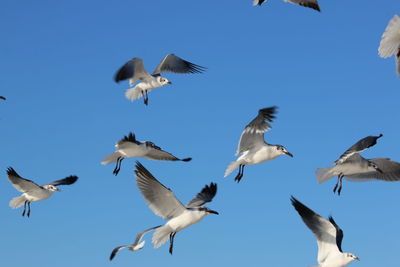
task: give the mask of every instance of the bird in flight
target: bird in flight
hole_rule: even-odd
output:
[[[213,183],[207,185],[185,206],[176,198],[173,192],[158,181],[140,162],[136,162],[136,168],[135,172],[137,185],[150,209],[157,215],[167,220],[168,220],[164,225],[154,227],[139,233],[137,238],[134,244],[137,244],[144,233],[151,230],[156,229],[155,233],[153,234],[152,241],[155,249],[162,245],[169,239],[170,243],[169,252],[171,255],[173,252],[173,244],[176,233],[200,221],[209,214],[219,214],[215,211],[203,206],[206,202],[211,202],[217,192],[217,184]],[[115,255],[123,246],[114,249],[110,257],[111,260]],[[143,241],[140,245],[144,245]]]
[[[289,2],[294,4],[298,4],[298,5],[314,9],[315,10],[320,11],[320,6],[319,8],[318,1],[316,0],[284,0],[285,2]],[[260,5],[269,0],[254,0],[253,2],[253,6]]]
[[[152,142],[150,141],[141,142],[136,140],[135,136],[132,132],[125,136],[115,145],[116,151],[113,153],[107,156],[102,160],[101,164],[106,165],[111,163],[116,162],[116,166],[113,172],[115,176],[119,173],[123,159],[127,158],[136,157],[142,157],[153,160],[172,161],[180,161],[187,162],[191,160],[191,158],[186,158],[180,159],[169,153],[163,150]]]
[[[343,153],[334,163],[334,167],[319,168],[316,170],[317,182],[322,183],[337,175],[338,177],[337,182],[333,190],[334,194],[338,188],[337,192],[339,196],[342,188],[342,179],[345,178],[351,181],[360,182],[373,180],[390,181],[400,181],[400,163],[391,160],[387,158],[380,158],[366,159],[359,154],[359,153],[376,144],[378,139],[384,135],[381,134],[377,136],[368,136],[360,140]]]
[[[346,266],[355,260],[361,260],[352,253],[343,252],[341,246],[342,245],[343,233],[342,229],[339,227],[331,216],[327,220],[319,215],[292,196],[291,199],[292,204],[301,217],[306,226],[313,232],[317,240],[318,248],[318,267],[342,267]]]
[[[275,145],[269,144],[264,141],[264,133],[271,128],[270,122],[275,118],[277,107],[273,106],[268,108],[260,109],[256,118],[253,119],[245,128],[240,138],[237,151],[235,155],[242,155],[235,161],[229,164],[225,172],[224,177],[228,176],[231,172],[239,167],[239,171],[234,181],[240,182],[243,176],[244,166],[249,165],[257,164],[274,159],[283,154],[293,157],[294,156],[281,145]]]
[[[21,177],[13,168],[9,167],[7,171],[8,178],[11,183],[18,191],[23,192],[21,196],[13,198],[9,203],[9,206],[14,209],[24,205],[24,209],[22,215],[25,216],[26,208],[28,205],[28,209],[26,214],[29,218],[31,209],[30,207],[30,203],[36,201],[44,200],[48,198],[56,191],[61,191],[56,186],[63,185],[69,185],[74,183],[78,180],[78,176],[69,176],[63,179],[59,180],[40,186],[34,182],[30,180]]]
[[[192,73],[202,73],[205,69],[205,67],[200,66],[178,57],[173,54],[169,54],[163,58],[152,74],[149,74],[144,67],[143,60],[140,58],[133,58],[123,65],[116,73],[114,79],[117,83],[121,81],[129,79],[130,86],[133,86],[136,82],[140,80],[135,86],[128,89],[125,94],[126,98],[133,101],[143,96],[145,106],[148,105],[148,93],[155,88],[161,87],[172,83],[166,78],[161,76],[161,73],[170,72],[185,74]]]
[[[384,33],[383,33],[378,51],[379,56],[383,58],[387,58],[395,55],[397,73],[400,77],[400,18],[398,15],[394,15],[394,16],[390,21],[387,26]]]

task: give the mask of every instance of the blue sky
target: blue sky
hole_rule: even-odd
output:
[[[398,1],[319,1],[322,13],[276,0],[253,8],[250,1],[102,1],[11,1],[5,0],[0,11],[0,29],[2,33],[0,71],[0,94],[8,98],[0,104],[0,170],[4,170],[0,198],[0,249],[4,266],[141,266],[244,266],[278,266],[287,267],[317,265],[317,248],[315,239],[290,204],[291,194],[324,217],[332,215],[345,232],[343,249],[362,258],[351,266],[378,267],[398,267],[400,183],[369,182],[356,184],[345,180],[341,197],[332,194],[335,178],[318,186],[314,173],[316,168],[328,166],[353,143],[366,136],[384,134],[375,146],[362,154],[366,157],[387,157],[400,162],[398,143],[399,124],[393,122],[398,115],[399,83],[393,59],[380,59],[377,54],[380,38],[388,22],[399,10]],[[133,174],[135,159],[125,160],[117,178],[112,175],[113,165],[100,166],[101,159],[114,150],[114,143],[131,131],[135,132],[139,140],[149,140],[180,157],[194,157],[190,163],[140,160],[162,183],[171,188],[182,202],[187,203],[206,183],[218,182],[218,193],[209,207],[220,212],[220,216],[210,216],[176,235],[174,255],[168,255],[168,244],[153,250],[148,235],[146,247],[137,253],[123,251],[110,263],[108,257],[114,247],[132,242],[137,232],[165,222],[147,207],[136,186]],[[150,72],[168,52],[208,68],[203,75],[165,74],[174,84],[151,91],[147,108],[141,101],[130,102],[123,96],[128,83],[115,84],[112,77],[118,68],[132,57],[141,57]],[[225,168],[233,160],[239,138],[244,127],[257,113],[258,109],[274,105],[279,106],[279,113],[266,137],[266,142],[284,145],[295,157],[284,156],[264,164],[246,167],[244,179],[237,185],[233,180],[234,174],[223,179]],[[31,218],[22,218],[21,211],[8,208],[8,201],[19,194],[11,185],[4,174],[9,165],[21,175],[42,184],[74,174],[80,178],[76,184],[64,187],[50,199],[32,204]]]

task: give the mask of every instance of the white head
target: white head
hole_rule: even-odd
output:
[[[158,78],[157,76],[157,80],[161,85],[162,86],[169,84],[172,84],[169,80],[163,77],[159,76]]]
[[[45,185],[42,187],[52,192],[56,191],[60,191],[58,188],[52,185]]]
[[[286,150],[286,148],[281,145],[277,145],[275,146],[277,150],[280,155],[283,154],[285,154],[291,157],[293,157],[293,155],[289,152]]]
[[[346,264],[346,265],[350,263],[355,260],[361,261],[360,260],[356,255],[355,255],[351,253],[344,253]]]

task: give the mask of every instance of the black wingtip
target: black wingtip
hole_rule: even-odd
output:
[[[74,175],[71,175],[65,178],[67,182],[67,185],[73,184],[79,179],[78,176]]]
[[[16,176],[20,177],[16,171],[11,167],[8,167],[6,171],[8,176]]]
[[[5,100],[7,99],[3,96],[0,96],[0,99]]]
[[[192,158],[190,157],[182,159],[181,160],[181,161],[186,162],[188,162],[192,160]]]
[[[378,134],[380,135],[376,138],[379,138],[383,136],[383,134]]]

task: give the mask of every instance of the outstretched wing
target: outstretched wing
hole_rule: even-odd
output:
[[[121,67],[117,72],[114,77],[115,82],[119,82],[125,80],[130,79],[130,84],[133,85],[136,81],[145,79],[149,75],[147,71],[145,70],[142,59],[140,58],[133,58],[130,60]]]
[[[341,246],[343,238],[344,237],[343,230],[337,225],[332,216],[329,216],[329,221],[332,223],[336,230],[336,243],[338,248],[340,252],[343,252]]]
[[[34,182],[30,180],[23,178],[11,167],[10,166],[7,170],[8,179],[9,179],[12,184],[18,191],[23,192],[31,191],[39,188],[41,187]]]
[[[318,249],[318,263],[324,262],[330,253],[335,252],[339,252],[339,248],[337,244],[337,228],[330,222],[314,212],[292,196],[291,199],[292,204],[295,208],[308,228],[313,232],[317,239]]]
[[[314,9],[315,10],[320,11],[320,9],[317,0],[283,0],[286,2],[290,2],[294,4],[298,4],[298,5]]]
[[[253,119],[245,128],[240,138],[238,148],[236,154],[236,156],[258,145],[264,144],[264,133],[269,130],[272,126],[267,122],[271,122],[275,117],[277,107],[273,106],[268,108],[260,109],[256,118]]]
[[[151,142],[146,142],[146,144],[147,152],[145,157],[149,159],[155,160],[172,161],[189,161],[192,159],[190,158],[186,158],[182,159],[178,158],[170,153],[163,150],[159,147],[155,145]]]
[[[53,182],[49,183],[49,185],[57,186],[60,185],[70,185],[74,183],[78,180],[78,177],[73,175],[69,176],[63,179],[57,180]]]
[[[211,202],[217,192],[217,184],[215,183],[211,183],[210,185],[206,185],[196,196],[196,197],[191,200],[187,205],[187,207],[192,208],[201,206],[208,202]]]
[[[379,48],[378,49],[378,53],[380,57],[385,58],[395,55],[398,55],[400,47],[400,18],[398,15],[394,15],[394,16],[390,21],[387,26],[384,33],[383,33]]]
[[[347,176],[345,178],[351,181],[360,182],[372,180],[391,181],[400,181],[400,163],[391,160],[387,158],[373,158],[368,160],[373,163],[378,167],[381,172],[373,170],[374,171]]]
[[[339,158],[339,159],[334,162],[335,165],[340,164],[347,160],[350,157],[356,153],[359,153],[363,151],[376,144],[378,139],[384,135],[380,134],[379,136],[368,136],[360,140],[344,152]]]
[[[182,59],[178,57],[173,54],[168,54],[159,64],[153,72],[153,75],[156,75],[167,72],[182,73],[202,73],[206,68]]]
[[[157,215],[165,219],[169,219],[177,216],[183,213],[186,209],[183,205],[175,196],[171,190],[167,188],[158,181],[141,163],[137,161],[136,164],[136,170],[135,170],[137,185],[150,209]]]

